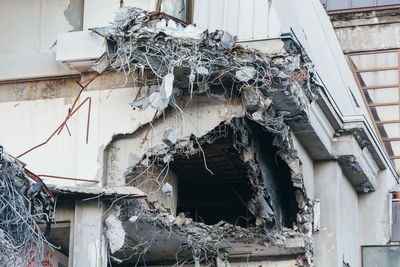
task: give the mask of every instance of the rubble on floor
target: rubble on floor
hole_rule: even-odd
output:
[[[197,260],[206,264],[212,262],[219,254],[233,252],[236,245],[239,248],[248,245],[264,247],[276,247],[277,250],[282,249],[281,251],[289,250],[294,251],[298,254],[302,254],[306,249],[304,235],[292,229],[285,228],[280,231],[266,231],[258,227],[247,228],[230,224],[226,222],[222,221],[214,225],[207,225],[201,222],[195,222],[190,218],[186,218],[183,213],[178,214],[176,217],[168,213],[162,212],[159,209],[147,204],[128,200],[124,200],[114,207],[112,213],[106,220],[107,228],[106,235],[112,247],[112,253],[119,251],[116,255],[118,259],[127,260],[132,258],[139,259],[144,256],[151,261],[146,254],[158,241],[168,246],[165,242],[171,242],[168,248],[173,250],[177,246],[175,258],[178,265],[185,263],[190,264]],[[142,225],[150,225],[150,231],[141,231]],[[125,253],[122,249],[128,247],[131,249]]]
[[[39,182],[34,183],[26,173],[32,174],[23,167],[20,162],[6,153],[0,145],[0,266],[26,266],[30,264],[35,265],[40,263],[42,256],[45,243],[49,244],[45,236],[50,234],[50,224],[52,220],[53,210],[53,200],[50,192],[45,192],[43,183]],[[39,222],[47,225],[46,233],[44,234],[39,227]]]

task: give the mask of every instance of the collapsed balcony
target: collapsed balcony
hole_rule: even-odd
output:
[[[228,260],[250,257],[283,257],[293,259],[302,266],[311,265],[312,243],[312,205],[306,194],[299,160],[290,134],[289,122],[307,122],[307,100],[316,96],[319,87],[313,83],[302,53],[293,42],[288,41],[285,46],[286,52],[272,57],[266,54],[237,45],[235,39],[224,31],[204,32],[191,25],[184,27],[176,23],[173,18],[167,18],[135,8],[123,8],[117,13],[114,23],[114,28],[105,35],[108,45],[107,52],[92,67],[101,74],[113,71],[125,73],[126,79],[133,79],[139,88],[136,98],[130,104],[134,109],[144,112],[154,111],[154,117],[147,127],[142,127],[130,135],[116,136],[108,149],[110,155],[112,144],[120,139],[133,141],[130,145],[136,152],[130,155],[130,167],[125,172],[125,184],[137,187],[147,193],[147,200],[119,200],[106,218],[106,235],[108,239],[114,264],[133,262],[141,265],[175,263],[210,263],[219,258]],[[206,117],[198,118],[196,122],[186,118],[193,102],[200,100],[203,106],[234,107],[238,112],[229,118],[221,118],[217,127],[202,135],[196,135],[186,130],[186,134],[181,134],[178,128],[189,128],[191,124],[208,121]],[[161,137],[150,143],[148,138],[160,128],[164,129]],[[184,125],[177,125],[171,118],[180,116]],[[120,167],[107,166],[107,170],[114,170]],[[204,124],[202,131],[210,126]]]

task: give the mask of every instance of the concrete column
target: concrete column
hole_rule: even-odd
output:
[[[335,266],[342,267],[344,262],[350,264],[350,266],[360,266],[360,253],[358,237],[358,230],[359,226],[358,217],[358,194],[348,179],[344,174],[341,167],[337,161],[328,161],[315,164],[315,178],[314,182],[315,188],[315,198],[320,199],[320,230],[314,234],[315,240],[315,266]]]
[[[72,251],[73,263],[73,267],[85,266],[86,267],[107,267],[107,254],[105,238],[103,234],[103,222],[102,215],[104,211],[104,207],[102,203],[97,200],[91,200],[89,201],[76,201],[75,208],[75,221],[73,225],[74,238]]]
[[[314,166],[315,181],[314,179],[314,190],[315,198],[320,200],[320,207],[321,213],[320,224],[320,231],[314,234],[315,240],[315,266],[322,266],[341,267],[339,264],[338,231],[339,224],[338,223],[339,210],[338,191],[338,183],[341,172],[339,165],[336,161],[328,161],[326,162],[316,163]]]

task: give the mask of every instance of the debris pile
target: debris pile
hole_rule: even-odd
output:
[[[30,179],[24,172],[23,166],[17,161],[6,153],[0,145],[0,266],[25,266],[28,264],[38,264],[42,257],[44,243],[48,243],[38,224],[43,223],[50,226],[53,208],[51,199],[42,189],[43,183],[33,183]],[[47,231],[51,229],[48,226]]]
[[[113,246],[113,253],[121,249],[122,255],[115,254],[124,261],[133,258],[138,260],[142,257],[158,242],[164,243],[166,238],[173,244],[179,244],[176,250],[176,262],[179,266],[184,263],[190,264],[197,260],[205,264],[213,263],[215,258],[222,253],[228,253],[229,248],[235,247],[235,243],[239,247],[248,244],[263,246],[273,246],[285,248],[287,239],[296,240],[302,240],[303,235],[292,229],[285,228],[280,231],[274,231],[266,232],[257,227],[245,228],[222,221],[214,225],[209,225],[199,222],[195,222],[181,213],[175,217],[156,208],[140,202],[129,200],[123,200],[113,209],[112,213],[107,219],[109,222],[107,226],[106,235]],[[139,231],[143,225],[148,225],[152,228],[145,232]],[[130,248],[129,252],[124,253],[122,249],[128,247]],[[291,249],[304,249],[301,247],[291,247]],[[133,237],[131,229],[136,229]]]
[[[277,139],[276,145],[287,152],[293,148],[288,136],[289,128],[283,121],[301,119],[306,117],[304,96],[301,89],[305,89],[307,95],[312,95],[309,73],[302,64],[300,52],[291,50],[291,54],[272,57],[252,49],[246,49],[236,44],[236,38],[226,32],[219,30],[212,32],[204,31],[193,25],[184,26],[169,18],[152,19],[152,12],[143,11],[139,8],[127,7],[118,10],[114,20],[114,28],[105,36],[108,46],[107,53],[93,65],[99,72],[114,71],[125,73],[127,79],[131,78],[138,84],[143,84],[146,88],[131,105],[136,108],[146,109],[150,106],[162,112],[170,105],[179,109],[177,101],[183,94],[190,94],[189,103],[193,94],[205,94],[213,98],[231,101],[236,98],[241,98],[250,118],[261,124],[269,131],[275,134]],[[100,70],[97,66],[109,66]]]
[[[292,41],[286,41],[284,54],[271,56],[256,50],[244,48],[236,43],[236,39],[226,32],[219,30],[212,32],[204,31],[193,25],[184,25],[170,17],[165,17],[136,8],[127,7],[119,9],[115,17],[113,29],[105,36],[107,43],[107,51],[92,67],[100,73],[115,71],[125,74],[126,79],[132,79],[140,88],[136,98],[130,105],[144,111],[150,106],[157,110],[154,118],[170,106],[179,110],[182,114],[194,95],[199,94],[230,103],[234,101],[241,103],[248,119],[260,125],[274,136],[273,144],[277,149],[279,155],[291,170],[293,185],[296,189],[296,199],[300,210],[297,217],[297,225],[291,231],[302,237],[306,248],[304,266],[312,266],[312,242],[311,238],[312,210],[312,203],[306,194],[298,156],[294,147],[288,124],[292,122],[308,123],[307,102],[316,97],[318,85],[313,79],[313,71],[303,51]],[[177,235],[190,236],[192,244],[191,251],[197,253],[198,249],[206,251],[215,257],[223,243],[204,241],[211,238],[215,241],[226,234],[242,233],[242,236],[229,236],[233,239],[238,238],[243,240],[254,235],[253,241],[268,245],[278,240],[284,240],[284,229],[267,231],[261,226],[274,220],[274,214],[266,201],[268,197],[265,193],[265,185],[260,183],[249,206],[256,214],[258,207],[262,207],[265,212],[259,212],[257,227],[248,232],[235,230],[237,226],[226,226],[226,232],[218,232],[219,227],[187,223],[177,223],[178,218],[170,217],[156,209],[134,209],[132,214],[125,218],[118,215],[121,221],[135,222],[144,221],[170,229]],[[176,128],[168,128],[164,133],[162,139],[164,146],[151,148],[138,164],[149,168],[161,158],[167,170],[174,153],[191,153],[189,146],[196,146],[201,151],[201,145],[195,136],[193,140],[179,139]],[[199,240],[191,236],[192,227],[200,227],[199,231],[204,233]],[[131,208],[122,205],[120,212],[131,212]],[[237,132],[246,132],[245,127],[238,127]],[[159,190],[164,186],[160,183]],[[249,145],[244,142],[243,147]]]

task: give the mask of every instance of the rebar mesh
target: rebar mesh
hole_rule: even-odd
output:
[[[51,202],[46,194],[41,189],[43,184],[39,183],[32,183],[15,161],[14,159],[4,152],[2,153],[0,146],[0,266],[29,266],[29,264],[35,265],[41,261],[43,252],[44,244],[49,243],[39,227],[39,223],[49,223],[52,216],[52,207]]]

